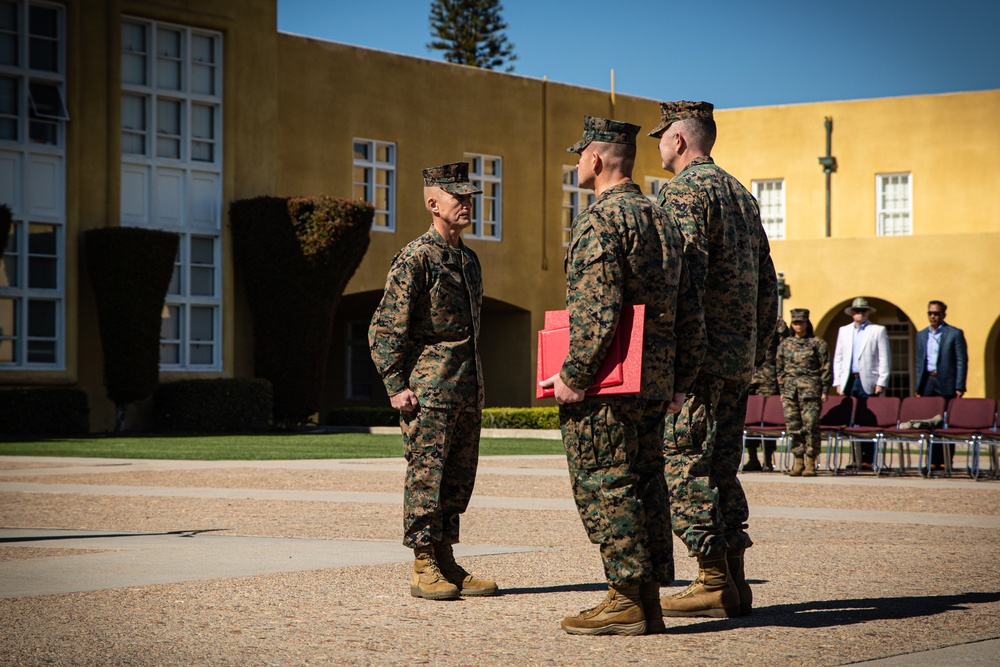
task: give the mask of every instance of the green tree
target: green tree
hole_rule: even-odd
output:
[[[498,0],[432,0],[430,14],[430,24],[433,41],[427,44],[428,49],[443,51],[445,61],[493,70],[517,59],[504,32],[507,27],[501,16],[502,6]],[[513,71],[513,65],[508,65],[504,71]]]

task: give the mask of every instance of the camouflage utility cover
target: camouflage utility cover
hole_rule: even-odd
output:
[[[582,153],[591,142],[601,142],[634,145],[640,126],[616,120],[594,117],[585,114],[583,135],[580,141],[568,148],[566,152],[577,153]]]
[[[691,118],[700,118],[713,119],[714,104],[702,101],[697,102],[685,101],[660,102],[661,122],[647,135],[659,138],[668,127],[675,122]]]
[[[422,171],[425,187],[438,187],[452,194],[481,194],[482,190],[470,183],[468,175],[469,164],[465,162],[457,162],[421,170]]]

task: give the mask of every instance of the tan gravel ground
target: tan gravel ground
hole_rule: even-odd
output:
[[[907,485],[866,479],[816,483],[760,474],[744,478],[751,506],[816,509],[810,520],[750,519],[756,546],[748,552],[748,573],[755,592],[754,615],[734,620],[667,619],[668,633],[659,636],[590,638],[565,635],[558,627],[561,617],[597,603],[605,590],[597,548],[588,543],[575,510],[472,507],[463,519],[463,543],[531,546],[540,551],[466,558],[468,569],[497,578],[503,593],[493,598],[431,603],[408,594],[409,562],[28,597],[0,599],[0,665],[184,665],[482,665],[835,665],[1000,637],[1000,581],[998,529],[925,525],[919,522],[867,524],[824,518],[824,509],[1000,517],[1000,481],[946,485],[923,479]],[[267,467],[235,465],[201,469],[124,472],[120,469],[36,476],[39,464],[12,458],[0,462],[0,526],[148,532],[224,528],[227,535],[400,540],[400,506],[375,503],[9,492],[6,483],[74,484],[159,487],[345,491],[400,493],[402,469],[360,471],[277,463]],[[475,496],[571,500],[567,478],[546,473],[566,466],[560,458],[506,459],[484,459]],[[92,553],[87,550],[42,547],[0,544],[0,561]],[[677,587],[694,577],[695,565],[676,541]],[[515,466],[538,475],[493,474]],[[50,469],[69,467],[53,458]]]

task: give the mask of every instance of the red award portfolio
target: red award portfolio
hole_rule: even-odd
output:
[[[642,349],[644,318],[644,305],[623,307],[615,334],[604,360],[586,394],[591,395],[616,394],[638,394],[641,388]],[[569,350],[569,316],[566,310],[545,312],[544,330],[539,331],[538,340],[536,398],[552,397],[555,393],[551,388],[543,389],[540,385],[541,381],[559,373]]]

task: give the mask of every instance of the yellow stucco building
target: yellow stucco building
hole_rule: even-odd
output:
[[[0,0],[0,200],[14,209],[14,232],[0,271],[0,386],[80,385],[89,395],[93,430],[110,429],[114,412],[102,389],[102,361],[93,296],[81,259],[80,234],[96,226],[127,225],[173,230],[183,236],[174,279],[165,304],[161,344],[161,382],[190,378],[253,377],[250,316],[233,265],[227,214],[229,201],[263,195],[328,195],[374,201],[377,209],[370,248],[339,306],[325,406],[388,404],[368,359],[366,331],[393,253],[429,226],[422,200],[421,168],[466,159],[485,194],[476,202],[476,223],[464,238],[483,263],[485,295],[481,344],[488,406],[533,404],[535,334],[546,310],[562,308],[564,243],[571,219],[589,200],[575,185],[575,156],[565,151],[580,135],[582,114],[614,117],[650,128],[658,121],[657,101],[278,33],[275,0]],[[1000,111],[1000,90],[970,93],[718,110],[719,139],[713,156],[760,198],[776,266],[792,289],[784,307],[808,307],[819,334],[832,342],[852,298],[865,295],[879,309],[872,319],[891,328],[894,393],[912,392],[912,348],[928,299],[947,302],[950,323],[964,329],[969,346],[969,396],[1000,396],[1000,300],[992,266],[1000,251],[1000,226],[989,205],[1000,178],[1000,136],[990,124]],[[635,178],[651,195],[669,175],[661,169],[655,139],[641,137]],[[826,155],[828,117],[836,170],[827,177],[817,158]],[[144,423],[141,405],[129,415],[133,427]]]

